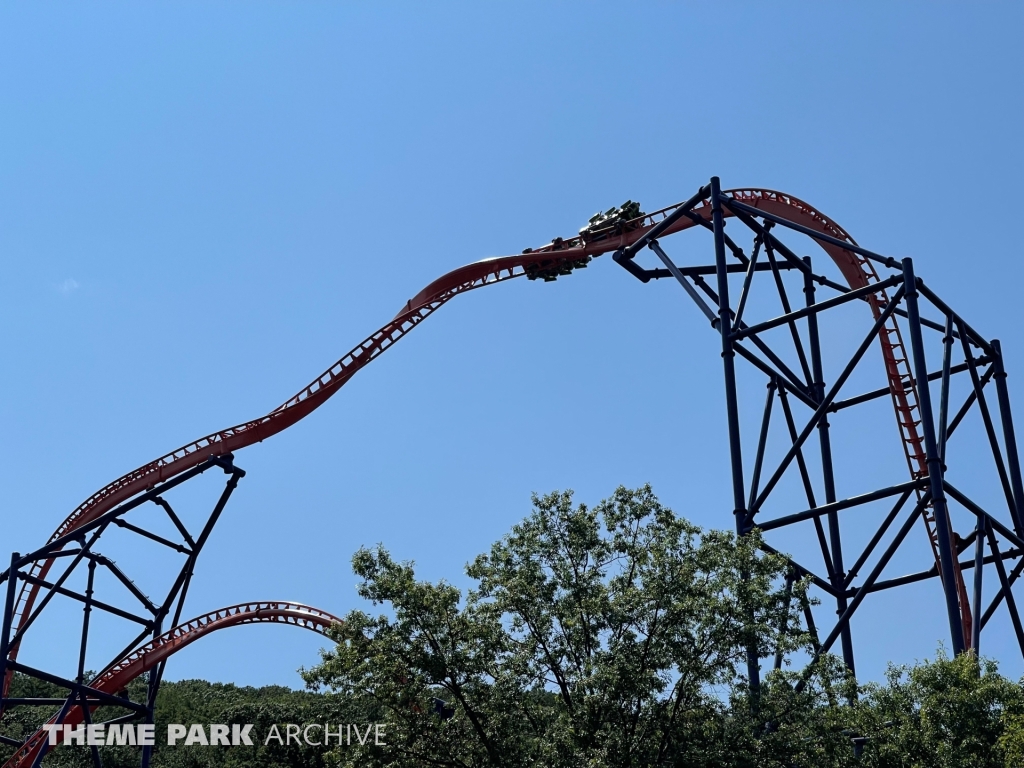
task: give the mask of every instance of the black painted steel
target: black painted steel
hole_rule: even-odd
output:
[[[834,471],[827,410],[818,420],[817,427],[819,434],[822,472],[826,504],[832,504],[837,501],[835,488]],[[842,542],[838,514],[834,509],[827,512],[830,552],[833,569],[831,576],[834,587],[839,591],[843,589],[846,579],[844,568]],[[817,312],[812,311],[806,316],[812,357],[815,399],[820,403],[824,400],[825,393]],[[851,674],[855,674],[855,665],[851,631],[848,622],[841,629],[841,642],[844,661]],[[804,289],[807,307],[813,309],[815,292],[811,260],[805,257]],[[847,610],[846,594],[840,591],[837,597],[837,613],[842,616]],[[791,324],[794,333],[796,328]]]
[[[1022,477],[1006,381],[1007,375],[1004,368],[1003,357],[999,340],[992,340],[994,378],[996,385],[1001,424],[1014,500],[1015,520],[1015,527],[1018,534],[1024,538],[1024,483]]]
[[[722,342],[722,354],[726,392],[727,414],[731,459],[731,467],[735,525],[738,536],[748,533],[747,514],[743,475],[737,387],[735,373],[735,356],[732,337],[732,313],[729,302],[728,276],[725,251],[724,224],[721,202],[721,190],[718,177],[712,177],[710,186],[714,240],[715,262],[717,269],[717,291],[719,302],[718,327]],[[747,674],[751,691],[756,694],[760,687],[759,659],[756,644],[750,643],[747,649]]]
[[[812,561],[789,558],[792,575],[822,592],[836,608],[838,618],[821,641],[810,604],[800,604],[808,631],[814,638],[813,659],[840,643],[847,668],[855,670],[851,619],[870,594],[913,584],[936,582],[935,606],[946,618],[954,652],[978,648],[984,628],[999,607],[1005,605],[1016,630],[1020,620],[1011,589],[1024,571],[1024,491],[1000,344],[988,341],[915,276],[912,261],[890,258],[811,227],[757,207],[748,192],[724,193],[717,178],[684,206],[684,215],[713,233],[713,264],[678,264],[665,253],[667,225],[615,259],[647,283],[653,276],[674,277],[721,336],[733,511],[737,534],[746,535],[756,525],[766,537],[795,525],[813,526],[820,571],[815,574]],[[866,487],[848,458],[838,463],[832,452],[842,438],[830,422],[847,426],[881,398],[892,399],[901,431],[877,436],[878,441],[904,440],[908,459],[883,487]],[[1006,499],[1006,524],[948,481],[958,470],[946,448],[963,421],[978,418],[984,443],[970,448],[990,455],[996,481],[989,485]],[[807,237],[849,263],[841,270],[848,281],[851,265],[861,264],[866,279],[844,286],[815,266],[782,238]],[[838,361],[824,321],[841,311],[847,326],[854,302],[865,306],[862,342]],[[767,397],[758,394],[757,417],[746,437],[740,422],[746,384],[740,386],[737,358],[767,378]],[[889,385],[861,393],[847,391],[855,370],[879,365],[867,352],[882,347]],[[903,576],[886,572],[912,557],[906,543],[917,527],[936,556]],[[749,260],[737,244],[738,232],[724,233],[728,213],[754,237]],[[849,572],[844,572],[845,537],[854,530],[863,542]],[[969,373],[971,386],[962,400],[954,399],[952,383],[959,373]],[[950,503],[969,516],[970,526],[956,535]],[[748,653],[747,668],[752,687],[756,691],[761,660]],[[995,379],[999,414],[993,414],[983,390]],[[646,247],[660,260],[659,269],[645,269],[639,262]],[[783,311],[763,318],[765,289]],[[937,371],[928,372],[926,350],[931,344],[942,361]],[[730,304],[730,274],[742,280],[736,307]],[[813,432],[818,432],[818,456],[810,457],[805,444]],[[744,489],[744,452],[749,450],[752,470],[748,489]],[[791,307],[790,296],[802,288],[806,306]],[[838,291],[818,302],[818,286]],[[785,275],[800,272],[800,283],[787,286]],[[789,473],[800,493],[781,480]],[[932,407],[932,387],[938,387],[937,408]],[[729,250],[741,264],[725,264]],[[780,552],[766,540],[762,548],[769,553]],[[773,652],[768,662],[777,668],[782,663]],[[964,585],[964,571],[972,574],[970,590]],[[825,353],[836,373],[826,374]],[[714,289],[703,280],[714,270]],[[942,323],[923,316],[936,310]],[[774,419],[776,397],[783,417]],[[781,429],[783,443],[770,439]],[[855,492],[843,499],[839,489]],[[966,560],[959,554],[974,546]],[[993,567],[993,579],[982,574]]]
[[[233,465],[233,458],[228,455],[212,457],[192,470],[142,493],[68,535],[60,537],[29,555],[12,554],[11,567],[0,576],[7,584],[0,645],[0,676],[10,671],[51,683],[67,690],[67,698],[53,701],[63,704],[56,720],[61,723],[70,711],[80,708],[85,724],[92,722],[88,704],[102,704],[127,708],[132,714],[116,720],[141,719],[152,724],[154,706],[163,672],[163,664],[150,671],[146,702],[138,702],[91,688],[85,681],[90,640],[90,627],[93,610],[100,610],[143,628],[109,663],[120,660],[148,637],[154,639],[160,635],[166,619],[173,611],[173,625],[178,625],[197,559],[244,472]],[[72,679],[9,659],[10,653],[33,627],[36,619],[57,594],[83,604],[82,623],[78,642],[76,674]],[[185,556],[185,561],[163,599],[157,604],[141,591],[130,577],[109,558],[94,550],[111,525],[139,539],[152,542]],[[229,477],[199,535],[194,538],[162,495],[214,467],[222,469]],[[125,520],[125,516],[146,502],[152,502],[166,514],[183,540],[176,542]],[[112,576],[141,607],[141,615],[96,598],[96,571],[101,568]],[[16,632],[13,626],[18,586],[25,584],[39,585],[42,596],[34,610],[21,621]],[[53,582],[30,573],[33,562],[51,558],[57,563],[66,563],[61,574]],[[69,579],[84,562],[86,570],[84,591],[80,592],[67,586]],[[38,700],[22,697],[0,698],[0,711],[10,707],[39,704]],[[141,750],[141,765],[146,768],[151,758],[151,747]],[[39,765],[48,750],[45,744],[33,764]],[[100,765],[98,752],[94,747],[91,751],[94,765]],[[3,736],[0,741],[13,745],[14,740]]]
[[[811,642],[809,676],[815,660],[840,641],[843,659],[852,674],[854,666],[852,618],[870,593],[937,581],[935,608],[946,615],[955,652],[978,648],[985,628],[1004,605],[1024,654],[1024,631],[1013,589],[1024,570],[1024,490],[1000,344],[986,339],[914,275],[913,262],[884,256],[775,213],[759,209],[740,193],[723,192],[717,176],[629,247],[614,253],[614,260],[644,283],[673,277],[721,337],[734,526],[741,537],[757,526],[766,537],[795,525],[811,525],[824,574],[802,552],[790,557],[786,591],[796,596]],[[132,712],[121,719],[151,719],[165,665],[151,669],[145,702],[135,702],[91,689],[83,681],[92,612],[103,611],[141,629],[115,658],[121,658],[144,641],[179,623],[198,558],[243,473],[229,455],[217,456],[129,500],[28,555],[14,554],[0,581],[7,580],[0,644],[0,677],[12,670],[60,685],[68,692],[59,717],[86,703],[119,704]],[[842,447],[839,429],[887,394],[897,406],[898,438],[922,453],[924,466],[916,466],[909,447],[906,463],[877,485],[861,479],[857,462],[836,459],[832,449]],[[77,672],[71,679],[17,662],[9,657],[57,594],[83,604]],[[110,526],[186,558],[163,599],[151,600],[109,559],[95,549]],[[959,481],[947,447],[963,421],[978,417],[986,439],[970,449],[991,455],[996,488],[1005,500],[1007,525],[948,480]],[[215,466],[230,475],[200,534],[193,537],[164,495]],[[687,219],[713,235],[713,263],[677,264],[664,249],[673,223]],[[804,237],[850,257],[842,272],[848,285],[814,271],[814,264],[781,238]],[[863,306],[863,339],[850,355],[840,354],[828,335],[828,320],[855,303]],[[882,579],[918,523],[938,557],[906,574]],[[767,378],[767,397],[757,394],[757,422],[748,441],[741,427],[742,387],[737,358]],[[888,343],[887,386],[859,393],[846,391],[856,369],[879,365],[867,352]],[[161,508],[181,538],[163,536],[125,516],[148,501]],[[96,596],[97,568],[110,573],[137,602],[137,611],[119,607]],[[796,586],[803,580],[826,597],[838,616],[821,641],[809,596]],[[41,587],[39,604],[14,627],[18,586],[29,582]],[[844,573],[844,536],[853,530],[869,534],[852,567]],[[753,643],[747,648],[746,669],[752,692],[759,691],[762,658]],[[952,376],[969,371],[971,388],[959,406],[952,397]],[[942,340],[940,370],[928,372],[925,346]],[[47,558],[60,565],[60,575],[32,574],[31,564]],[[970,521],[969,536],[956,536],[950,504]],[[67,578],[84,565],[88,570],[84,592],[70,588]],[[762,289],[783,309],[760,318]],[[908,334],[912,353],[899,360],[892,344]],[[789,471],[799,480],[796,499],[779,483]],[[749,489],[744,484],[744,446],[754,454]],[[737,306],[730,304],[730,275],[743,279]],[[985,399],[985,386],[995,380],[998,419]],[[636,261],[647,248],[661,265],[649,270]],[[749,259],[737,242],[741,234],[754,237]],[[14,697],[0,701],[0,707],[27,705],[32,699]],[[804,446],[813,432],[818,433],[817,459]],[[961,573],[974,569],[969,603]],[[942,324],[921,315],[924,303],[941,315]],[[789,299],[802,289],[806,305],[794,309]],[[739,225],[739,232],[725,233],[727,213]],[[931,383],[939,387],[937,412],[932,413]],[[765,660],[777,668],[783,663],[775,648]],[[818,302],[817,286],[838,293]],[[862,270],[861,280],[849,280],[850,266]],[[869,525],[876,501],[881,509],[877,524]],[[778,554],[780,550],[765,540],[762,551]],[[781,444],[770,439],[775,430],[784,430]],[[783,418],[772,420],[776,397]],[[893,531],[913,497],[913,509]],[[905,394],[917,399],[900,406],[898,399]],[[151,750],[142,751],[142,764],[147,767]],[[898,439],[895,430],[875,440]],[[0,734],[2,744],[18,742]],[[973,545],[969,559],[958,558]]]
[[[910,324],[909,328],[914,367],[918,381],[921,425],[923,433],[930,486],[931,502],[934,518],[943,587],[954,653],[960,654],[966,649],[957,586],[953,576],[955,555],[953,549],[949,516],[943,486],[943,466],[939,453],[934,426],[927,366],[919,317],[917,281],[914,272],[912,259],[906,257],[902,262],[906,289],[905,294]]]

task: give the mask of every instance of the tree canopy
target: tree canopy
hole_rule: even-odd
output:
[[[994,664],[968,656],[891,670],[886,683],[858,687],[835,657],[823,656],[800,687],[800,671],[784,667],[765,676],[758,699],[752,701],[744,673],[746,648],[752,645],[763,660],[810,650],[816,640],[801,630],[796,613],[806,599],[806,582],[789,580],[785,557],[760,554],[758,532],[738,539],[730,533],[700,530],[660,504],[649,486],[633,490],[622,488],[594,507],[575,503],[568,491],[535,498],[530,515],[465,569],[476,585],[465,594],[450,584],[417,581],[412,563],[397,563],[382,546],[359,550],[352,560],[363,598],[388,610],[377,615],[353,610],[333,632],[338,645],[324,654],[322,663],[304,674],[309,685],[375,701],[388,725],[388,746],[348,749],[338,757],[351,766],[606,766],[610,768],[647,766],[1009,766],[1022,755],[1022,687],[999,676]]]
[[[576,504],[568,491],[534,498],[529,516],[465,568],[474,586],[465,592],[448,583],[417,580],[413,563],[397,562],[383,546],[359,550],[352,559],[361,594],[378,612],[352,611],[331,632],[336,645],[324,651],[321,663],[302,672],[309,690],[257,689],[195,681],[164,684],[157,701],[157,734],[165,733],[167,723],[253,723],[260,734],[276,723],[380,723],[386,739],[328,747],[258,742],[251,747],[168,746],[157,739],[153,768],[224,766],[348,766],[352,768],[630,768],[642,766],[684,766],[696,768],[1021,768],[1024,764],[1024,685],[1002,677],[995,663],[969,654],[890,668],[885,681],[857,686],[838,659],[825,654],[808,672],[800,668],[817,642],[796,620],[807,599],[807,583],[793,578],[784,556],[759,553],[760,536],[701,530],[662,506],[649,487],[621,489],[597,505]],[[24,738],[52,709],[14,708],[4,715],[3,732]],[[91,766],[88,747],[64,746],[48,754],[45,765]],[[103,764],[111,768],[138,764],[137,748],[102,747]],[[754,648],[762,662],[761,693],[753,699],[745,676],[747,648]],[[16,676],[13,696],[55,696],[52,686]],[[143,699],[145,686],[141,679],[129,693]],[[97,721],[123,714],[98,710]]]

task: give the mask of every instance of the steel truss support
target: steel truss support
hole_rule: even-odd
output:
[[[719,179],[713,176],[710,186],[719,307],[717,317],[717,326],[721,336],[726,394],[726,403],[731,463],[734,508],[733,512],[737,535],[745,535],[749,529],[744,488],[737,387],[735,373],[735,359],[734,340],[732,336],[732,316],[729,301],[729,289],[725,250],[724,226]],[[760,678],[758,653],[755,641],[747,644],[747,671],[749,686],[755,694],[760,690]]]
[[[428,285],[394,317],[296,395],[266,415],[198,439],[111,482],[75,509],[45,546],[26,555],[15,554],[0,580],[7,583],[0,634],[0,707],[25,705],[31,700],[10,695],[7,683],[14,672],[32,675],[66,689],[60,716],[87,718],[92,703],[116,704],[131,710],[128,718],[151,717],[164,661],[153,661],[145,703],[131,701],[85,683],[84,651],[97,610],[119,618],[138,630],[119,659],[179,621],[198,555],[243,472],[234,467],[230,452],[262,441],[311,414],[365,366],[456,295],[518,277],[551,281],[605,253],[643,283],[672,277],[721,337],[734,523],[738,536],[758,528],[765,534],[795,525],[813,526],[818,551],[790,559],[788,589],[797,595],[815,659],[839,641],[847,668],[854,670],[852,618],[869,594],[935,578],[955,650],[978,649],[984,627],[1004,605],[1024,652],[1024,633],[1013,589],[1024,568],[1024,490],[1000,344],[986,339],[914,275],[913,265],[864,249],[836,224],[797,198],[764,189],[723,190],[716,177],[684,203],[628,220],[622,219],[519,255],[486,260],[457,269]],[[58,594],[83,604],[77,673],[65,678],[18,662],[18,648],[40,614]],[[906,457],[878,487],[867,485],[857,467],[832,455],[842,428],[858,425],[865,406],[888,396],[898,421],[891,439]],[[163,600],[153,601],[95,547],[111,526],[186,557]],[[984,446],[969,446],[973,453],[989,452],[1006,512],[990,513],[960,488],[954,434],[975,413],[984,425]],[[231,476],[203,530],[193,538],[162,494],[217,465]],[[668,238],[690,227],[713,234],[712,263],[677,266],[664,247]],[[767,378],[768,391],[754,439],[745,439],[741,419],[746,364]],[[856,305],[864,310],[863,340],[843,362],[825,319]],[[920,519],[933,557],[905,576],[881,578],[901,549]],[[181,539],[157,534],[125,515],[151,501],[166,513]],[[850,529],[870,530],[867,506],[877,501],[886,513],[848,571],[844,571]],[[783,237],[808,237],[835,263],[830,276],[784,242]],[[836,607],[837,620],[817,623],[804,589],[793,580],[806,580]],[[112,576],[133,598],[129,609],[97,595],[96,573]],[[884,375],[884,387],[849,393],[854,371],[871,366]],[[747,677],[755,695],[759,688],[761,657],[756,642],[747,647]],[[798,474],[804,499],[791,499],[780,483],[787,473]],[[941,366],[929,372],[925,355],[929,340],[941,342]],[[662,265],[650,270],[635,261],[647,249]],[[754,453],[748,494],[745,490],[744,451]],[[967,398],[954,397],[953,382],[970,381]],[[761,299],[773,296],[782,311],[765,312]],[[781,451],[771,439],[772,430],[786,429]],[[743,281],[734,309],[729,280]],[[85,588],[75,590],[68,578],[84,572]],[[749,258],[737,242],[754,235]],[[932,409],[931,383],[938,382],[937,412]],[[740,225],[740,234],[725,232],[730,217]],[[805,446],[813,433],[819,435],[816,453]],[[802,290],[806,299],[799,308],[789,300]],[[984,389],[994,381],[996,409]],[[965,570],[974,576],[970,595],[963,578]],[[881,349],[882,366],[869,354],[871,347]],[[777,397],[782,418],[771,419]],[[924,315],[936,311],[942,322]],[[828,632],[819,640],[818,624]]]
[[[935,608],[943,612],[955,653],[979,648],[983,629],[998,608],[1005,606],[1024,655],[1024,629],[1012,588],[1024,570],[1024,489],[1000,344],[985,339],[917,277],[911,259],[897,260],[860,247],[836,225],[798,200],[759,190],[722,191],[718,178],[714,179],[629,246],[618,249],[613,259],[643,283],[672,276],[721,337],[734,525],[739,536],[759,527],[764,535],[795,525],[813,525],[818,548],[808,556],[793,552],[786,589],[789,594],[795,580],[806,579],[835,605],[837,618],[821,640],[809,603],[800,606],[813,643],[812,660],[838,646],[848,670],[855,674],[852,618],[872,593],[935,579],[940,586]],[[841,429],[858,425],[858,412],[884,396],[892,400],[898,424],[891,437],[906,456],[906,466],[894,467],[887,487],[865,488],[856,468],[833,458],[834,420]],[[958,476],[953,437],[965,419],[978,417],[984,429],[985,445],[968,447],[991,455],[995,488],[1006,503],[1005,524],[948,481]],[[688,219],[713,233],[713,263],[677,265],[666,250],[666,232]],[[863,339],[844,360],[835,363],[837,346],[828,340],[823,320],[842,310],[848,327],[851,305],[864,305]],[[744,396],[735,360],[744,359],[767,378],[767,398],[756,406],[759,418],[748,439],[740,421]],[[907,575],[883,577],[888,567],[904,566],[911,554],[900,554],[917,526],[927,535],[933,559]],[[843,280],[815,271],[811,258],[800,258],[783,237],[810,237],[835,264]],[[860,393],[847,391],[855,371],[873,367],[885,376],[887,386]],[[845,571],[846,530],[870,531],[849,571]],[[730,216],[754,236],[750,258],[725,231]],[[758,692],[762,660],[751,646],[745,665],[752,692]],[[781,481],[790,472],[800,483],[802,498],[786,496]],[[636,261],[646,247],[662,264],[657,270],[643,267]],[[773,297],[782,313],[760,318],[767,297]],[[753,459],[748,489],[744,488],[744,451]],[[880,523],[864,510],[875,503],[885,505]],[[731,304],[730,279],[741,281],[738,303]],[[818,435],[817,457],[811,458],[806,444],[814,432]],[[997,406],[991,406],[984,390],[994,380]],[[928,347],[937,347],[936,368],[928,370]],[[781,451],[769,437],[776,429],[784,435]],[[793,307],[790,297],[803,290],[803,306]],[[882,364],[867,352],[881,349]],[[714,290],[702,278],[714,273]],[[772,666],[778,668],[783,660],[773,653]],[[923,316],[930,310],[938,312],[939,320]],[[963,574],[973,574],[969,591]],[[833,373],[826,373],[825,349]],[[856,493],[843,499],[840,488]],[[778,552],[766,541],[765,552]]]
[[[164,668],[162,663],[150,671],[146,699],[140,702],[93,688],[85,679],[89,649],[90,623],[95,611],[104,612],[136,627],[124,649],[112,658],[106,668],[120,660],[148,638],[159,638],[168,619],[173,627],[179,623],[196,562],[244,472],[234,465],[232,454],[211,457],[179,477],[165,481],[64,536],[57,536],[47,545],[25,556],[13,552],[9,568],[0,575],[0,583],[5,583],[5,598],[0,637],[0,681],[18,673],[55,685],[67,691],[66,699],[43,700],[12,696],[0,697],[0,713],[11,707],[49,703],[62,704],[57,722],[62,722],[69,712],[78,711],[86,724],[92,722],[90,709],[100,705],[121,707],[129,711],[124,720],[139,719],[152,724],[155,703]],[[57,595],[82,603],[82,623],[77,639],[77,669],[73,679],[16,661],[17,648]],[[97,551],[102,535],[113,525],[136,539],[155,543],[186,557],[162,599],[154,603],[111,559]],[[219,468],[228,476],[225,485],[198,535],[192,536],[164,496],[168,491],[212,468]],[[138,520],[130,522],[124,518],[150,501],[168,519],[181,537],[178,542],[150,531]],[[115,578],[137,605],[129,610],[97,597],[96,574],[101,570]],[[17,616],[18,589],[36,589],[33,610]],[[57,577],[41,578],[37,567],[42,561],[52,565],[66,563]],[[72,576],[84,571],[85,589],[70,588]],[[141,765],[148,766],[152,749],[143,748]],[[0,734],[0,742],[19,747],[19,741]],[[39,765],[47,750],[43,746],[33,763]],[[92,749],[94,765],[100,765],[98,750]]]
[[[952,530],[944,493],[943,482],[944,467],[940,457],[935,431],[919,310],[917,284],[911,259],[907,258],[902,261],[909,325],[920,406],[921,425],[923,430],[929,489],[936,527],[939,562],[953,649],[957,655],[967,648],[957,586],[954,576],[954,562],[956,558],[952,543]]]

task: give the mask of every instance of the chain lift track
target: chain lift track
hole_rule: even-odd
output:
[[[202,437],[124,475],[93,494],[68,516],[44,546],[24,556],[14,553],[9,570],[0,575],[7,594],[0,648],[1,714],[15,671],[60,683],[69,689],[68,707],[88,717],[75,697],[109,695],[81,679],[91,609],[101,609],[143,625],[143,632],[116,658],[151,677],[148,706],[117,700],[149,718],[167,656],[176,648],[170,637],[198,639],[208,626],[244,623],[251,607],[235,607],[233,614],[210,614],[184,634],[160,633],[165,617],[178,622],[198,554],[243,472],[233,465],[234,453],[294,425],[333,396],[352,376],[458,294],[515,278],[550,281],[579,269],[605,252],[641,282],[674,277],[722,337],[735,519],[739,535],[757,527],[765,532],[808,521],[814,524],[826,573],[823,577],[791,558],[790,579],[806,578],[836,601],[838,620],[826,638],[819,641],[810,607],[803,607],[808,630],[816,639],[816,658],[841,639],[844,662],[854,672],[850,618],[871,592],[935,578],[941,582],[954,652],[978,648],[981,629],[1004,602],[1024,654],[1024,634],[1011,587],[1024,569],[1024,494],[999,342],[985,340],[916,277],[910,259],[900,262],[866,250],[833,221],[794,196],[764,189],[719,190],[717,177],[687,201],[645,215],[634,202],[595,217],[578,235],[512,256],[485,259],[444,274],[407,302],[397,315],[287,401],[264,416]],[[886,395],[892,403],[911,480],[844,499],[836,498],[828,416]],[[85,603],[79,680],[65,680],[17,662],[24,635],[56,593]],[[975,404],[982,417],[1012,529],[948,482],[945,465],[947,440]],[[162,604],[153,603],[111,562],[91,549],[98,538],[112,524],[186,554],[186,561]],[[868,304],[873,324],[863,343],[827,391],[822,371],[818,315],[853,300]],[[748,496],[745,487],[734,358],[739,356],[767,376],[769,389]],[[201,534],[193,538],[180,522],[163,494],[215,466],[231,476]],[[844,568],[838,512],[895,496],[898,500],[851,568]],[[920,515],[935,562],[926,570],[881,582],[879,577]],[[660,245],[667,236],[692,228],[708,229],[714,236],[715,264],[678,267]],[[887,387],[839,401],[838,394],[868,348],[878,341]],[[137,617],[93,597],[93,570],[107,567],[142,603],[152,618]],[[741,319],[754,277],[771,274],[785,314],[753,325]],[[809,508],[769,519],[764,505],[788,469],[799,468]],[[837,267],[845,285],[813,272],[810,258],[799,258],[778,236],[783,230],[811,237]],[[792,444],[765,483],[766,440],[776,398],[786,415]],[[180,542],[166,540],[125,518],[148,501],[163,508],[183,537]],[[788,326],[803,376],[794,372],[762,337],[766,330]],[[819,436],[824,505],[816,501],[803,450],[812,432]],[[943,363],[941,372],[928,372],[922,329],[942,331]],[[963,405],[950,417],[950,377],[969,371],[973,388]],[[791,308],[781,273],[802,274],[806,307]],[[735,219],[754,235],[750,256],[725,233],[725,219]],[[949,499],[974,516],[974,531],[962,537],[953,530]],[[999,586],[985,611],[981,611],[983,566],[996,571]],[[89,567],[89,582],[84,596],[63,586],[72,570]],[[881,555],[875,552],[912,496],[912,509]],[[747,654],[750,687],[758,688],[760,660],[752,648]],[[736,307],[729,300],[729,274],[743,275],[743,288]],[[635,259],[644,250],[653,252],[666,268],[644,269]],[[811,409],[809,421],[798,431],[789,401]],[[983,391],[990,381],[997,389],[999,427]],[[928,301],[946,320],[940,324],[922,317],[919,302]],[[940,380],[938,416],[931,405],[930,382]],[[51,571],[61,558],[72,558],[62,576],[49,580]],[[815,285],[834,291],[836,295],[816,303]],[[970,600],[963,571],[974,568],[974,583]],[[952,351],[959,341],[965,361],[953,366]],[[869,574],[855,586],[859,571],[875,558]],[[973,543],[974,559],[962,561],[958,557]],[[160,659],[143,670],[139,658]],[[898,317],[911,337],[908,349]],[[1007,573],[1005,560],[1018,560]],[[105,674],[120,668],[115,660]]]

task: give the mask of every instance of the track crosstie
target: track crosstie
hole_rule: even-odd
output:
[[[783,248],[768,231],[775,222],[810,235],[832,260],[847,284],[831,286],[853,294],[869,306],[874,324],[873,334],[881,352],[886,381],[910,478],[903,499],[890,516],[889,523],[912,492],[918,501],[910,520],[921,515],[936,562],[932,573],[951,585],[947,595],[951,625],[955,614],[968,649],[980,628],[1004,594],[1016,618],[1008,586],[1021,574],[1019,564],[1002,590],[984,617],[979,617],[977,604],[972,611],[957,551],[948,559],[955,536],[945,512],[941,478],[934,483],[935,461],[934,437],[921,425],[931,427],[931,405],[922,387],[923,355],[908,349],[896,319],[896,304],[913,292],[916,312],[916,283],[891,295],[888,289],[901,283],[894,277],[881,279],[874,263],[896,268],[897,262],[866,253],[844,229],[806,203],[790,195],[766,189],[740,188],[718,193],[715,186],[704,188],[690,201],[629,219],[623,218],[610,228],[581,230],[581,234],[515,255],[488,259],[463,266],[435,280],[406,303],[395,317],[363,340],[303,389],[264,416],[206,435],[137,468],[105,486],[81,503],[57,528],[38,557],[31,560],[9,615],[13,637],[20,638],[22,629],[32,621],[37,599],[59,554],[106,515],[117,514],[118,507],[151,494],[157,503],[164,504],[154,489],[217,463],[233,475],[220,507],[242,472],[230,465],[236,451],[269,438],[303,419],[339,391],[356,373],[396,343],[447,302],[462,293],[521,277],[550,280],[586,266],[594,257],[616,251],[615,259],[646,283],[654,274],[628,262],[642,246],[654,249],[699,305],[702,301],[657,244],[657,239],[695,226],[710,229],[716,233],[716,247],[721,248],[722,224],[716,221],[717,210],[725,217],[738,217],[758,233],[753,259],[747,259],[730,240],[729,246],[748,267],[740,312],[755,268],[757,249],[772,242]],[[184,623],[116,660],[91,684],[98,690],[122,690],[127,681],[163,663],[173,652],[215,629],[263,620],[291,623],[323,632],[336,618],[298,604],[262,603],[235,606]],[[823,645],[827,648],[850,615],[864,595],[847,587],[875,543],[872,543],[849,575],[843,572],[840,559],[834,573],[819,519],[825,512],[816,512],[813,500],[808,511],[792,517],[815,520],[832,585],[820,579],[814,581],[840,600],[840,623]],[[975,398],[980,404],[991,436],[992,429],[981,389],[994,372],[999,380],[1002,359],[979,384],[974,363],[991,362],[998,348],[972,336],[970,343],[983,348],[989,356],[973,362],[967,343],[969,328],[947,307],[947,343],[961,337],[968,360],[960,368],[970,368],[975,379]],[[1016,525],[1021,526],[1019,469],[1009,416],[1004,415],[1009,472],[999,463],[1002,480]],[[807,389],[792,384],[792,376],[786,387],[820,410],[828,406],[819,373],[813,383],[792,318],[816,317],[817,310],[809,307],[802,315],[797,311],[788,319],[807,379]],[[982,540],[988,537],[999,569],[1004,556],[997,552],[993,531],[1014,543],[1024,543],[988,516],[982,521],[983,510],[973,510],[980,521],[974,538],[980,553]],[[8,766],[29,765],[39,751],[38,736],[26,743]],[[738,504],[752,521],[769,489],[758,498],[752,489],[749,504]],[[771,357],[783,374],[769,372],[782,397],[784,380],[791,373],[778,357]],[[795,432],[794,448],[776,473],[781,474],[794,454],[799,459],[801,471],[807,475]],[[10,645],[6,659],[15,665],[21,640]],[[3,697],[7,696],[14,669],[9,665],[3,679]],[[723,263],[719,256],[718,275],[720,290],[727,288]],[[723,297],[722,314],[711,323],[721,322],[732,311]],[[718,303],[715,293],[694,276],[693,281]],[[794,578],[810,573],[793,562]],[[830,499],[826,506],[831,517],[840,502]],[[980,579],[976,581],[974,603],[980,599]],[[817,354],[817,325],[810,331]],[[789,253],[790,268],[799,267],[796,257]],[[948,348],[944,375],[944,388],[948,383]],[[806,282],[805,291],[813,297],[813,282]],[[854,601],[847,613],[845,599],[853,595]],[[817,415],[818,426],[828,428],[821,414]],[[751,219],[753,215],[765,219],[764,227]],[[947,418],[943,409],[943,451]],[[818,279],[807,266],[807,281]],[[953,322],[960,323],[958,335],[951,330]],[[763,436],[755,477],[760,470]],[[777,281],[781,279],[773,259],[772,266]],[[752,336],[745,327],[737,325],[739,332]],[[900,314],[919,324],[914,315]],[[769,405],[763,429],[768,429]],[[705,305],[705,314],[712,318],[713,312]],[[970,399],[961,411],[965,412],[973,403]],[[66,723],[77,716],[67,712]],[[761,341],[754,341],[771,356]],[[788,302],[779,283],[784,305]],[[954,429],[962,413],[952,423]],[[893,495],[888,491],[877,498]],[[1004,407],[1002,389],[1000,407]]]

